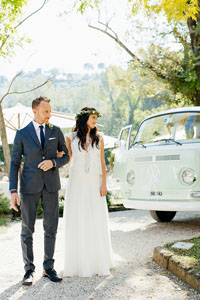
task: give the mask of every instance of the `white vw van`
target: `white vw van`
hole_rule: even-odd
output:
[[[149,210],[154,219],[161,222],[168,222],[173,219],[177,211],[200,211],[200,107],[185,107],[183,108],[171,109],[150,116],[142,121],[135,137],[132,137],[132,125],[122,128],[120,132],[117,147],[114,151],[115,156],[113,176],[119,179],[121,191],[123,199],[123,203],[126,208]]]

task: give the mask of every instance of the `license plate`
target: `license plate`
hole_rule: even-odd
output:
[[[151,191],[150,194],[152,196],[162,196],[162,192],[158,191],[158,192]]]

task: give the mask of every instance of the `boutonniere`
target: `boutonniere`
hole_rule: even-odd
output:
[[[53,124],[49,123],[48,122],[48,127],[51,129],[53,129]]]

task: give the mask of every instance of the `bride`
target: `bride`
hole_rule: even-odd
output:
[[[108,214],[106,200],[107,189],[106,184],[106,169],[104,155],[104,141],[100,134],[97,133],[96,123],[97,119],[100,115],[94,108],[84,107],[76,116],[76,125],[74,130],[67,138],[66,142],[70,158],[70,172],[68,184],[65,197],[64,216],[64,271],[63,276],[73,276],[90,277],[94,275],[105,276],[110,274],[110,269],[113,265],[112,252],[108,219]]]

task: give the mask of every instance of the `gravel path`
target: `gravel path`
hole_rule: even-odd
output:
[[[109,299],[116,300],[120,299],[139,300],[151,299],[158,300],[193,300],[200,299],[200,294],[169,273],[164,271],[151,261],[154,247],[170,242],[182,239],[190,238],[199,235],[200,221],[200,213],[178,213],[173,222],[165,224],[161,223],[156,223],[150,216],[148,212],[142,211],[130,210],[128,211],[114,212],[109,214],[112,234],[112,241],[114,253],[115,267],[112,271],[110,276],[104,277],[80,278],[76,277],[72,278],[66,278],[60,283],[53,283],[45,278],[41,278],[42,270],[43,248],[43,235],[42,220],[37,220],[34,237],[34,248],[36,269],[35,276],[35,282],[33,286],[28,288],[21,285],[21,280],[24,274],[20,243],[20,222],[11,223],[7,228],[0,229],[0,300],[45,300],[49,299],[82,300],[105,300]],[[60,218],[55,257],[56,261],[55,267],[57,271],[62,271],[62,266],[63,249],[62,244],[63,239],[62,234],[62,218]]]

